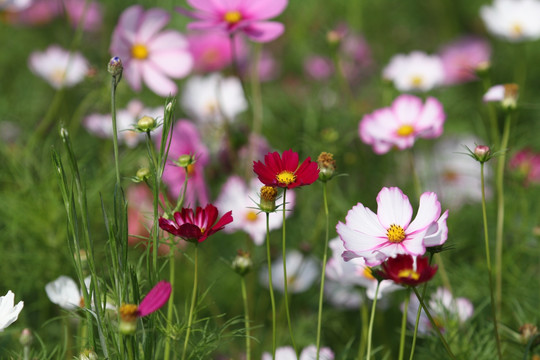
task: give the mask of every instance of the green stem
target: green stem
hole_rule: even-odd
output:
[[[242,294],[244,309],[244,316],[246,331],[246,360],[251,360],[250,331],[250,325],[247,295],[245,278],[243,275],[241,278],[241,284]]]
[[[380,285],[380,281],[378,281],[372,305],[368,333],[367,354],[366,359],[369,360],[371,359],[371,355],[372,339],[374,320],[375,316],[376,306],[379,290]]]
[[[283,214],[282,237],[282,251],[283,263],[284,285],[284,299],[288,326],[292,344],[296,354],[298,353],[294,337],[290,315],[289,303],[288,298],[288,279],[286,269],[286,193],[287,189],[284,187],[283,198]]]
[[[491,305],[495,336],[496,338],[497,350],[499,359],[502,359],[502,355],[500,342],[500,338],[498,332],[497,313],[495,304],[493,291],[492,270],[490,257],[489,244],[489,238],[487,216],[485,194],[484,164],[482,161],[481,166],[481,180],[482,202],[482,210],[484,230],[485,245],[486,257],[486,261],[489,281]]]
[[[157,263],[158,249],[158,233],[159,229],[158,222],[158,214],[160,187],[160,182],[159,167],[153,143],[152,142],[151,135],[150,131],[146,131],[146,138],[147,148],[149,153],[148,155],[150,159],[152,173],[154,177],[154,186],[152,187],[153,193],[153,215],[152,238],[152,270],[150,274],[152,279],[152,276],[156,276],[158,273]]]
[[[410,356],[409,360],[413,360],[415,348],[417,337],[419,324],[421,312],[420,306],[417,310],[417,312],[413,337],[411,348]],[[425,282],[423,286],[422,293],[422,298],[424,299],[426,295],[427,287],[428,282]],[[433,257],[433,254],[431,254],[430,259],[430,264],[431,266],[431,261]]]
[[[444,338],[441,332],[439,327],[438,327],[428,309],[425,304],[423,300],[420,296],[418,292],[415,287],[411,287],[420,303],[421,306],[424,310],[433,327],[444,346],[447,353],[450,357],[451,359],[456,360],[456,358],[452,352],[448,344]],[[421,310],[422,309],[417,310],[420,312]]]
[[[405,343],[405,336],[406,330],[407,316],[408,308],[410,297],[410,290],[408,289],[406,293],[406,295],[402,317],[401,332],[400,340],[399,355],[399,360],[403,360]]]
[[[270,253],[270,246],[269,223],[269,213],[266,213],[266,228],[267,234],[266,239],[267,255],[268,275],[269,289],[271,302],[272,312],[272,358],[275,360],[276,344],[276,311],[274,293],[273,289],[272,274],[271,258]]]
[[[116,77],[112,75],[111,80],[111,110],[113,133],[113,142],[114,154],[116,177],[116,183],[120,186],[120,174],[119,170],[118,149],[118,136],[116,116],[116,88],[118,83]]]
[[[325,275],[327,259],[328,248],[329,234],[329,215],[327,195],[327,184],[326,180],[323,184],[323,199],[324,207],[326,222],[326,229],[323,258],[322,265],[321,283],[319,295],[318,321],[317,330],[317,341],[316,339],[317,354],[316,359],[319,360],[320,356],[320,343],[321,333],[322,317],[323,299],[324,291]]]
[[[361,314],[362,321],[361,336],[358,353],[358,359],[360,360],[364,359],[364,355],[366,348],[367,343],[368,327],[368,317],[367,297],[365,292],[363,289],[362,294],[362,302],[360,310]]]
[[[182,360],[186,359],[187,350],[193,319],[194,311],[197,295],[198,270],[198,242],[195,245],[195,261],[194,282],[191,303],[188,320],[187,331],[183,349]]]
[[[167,318],[167,325],[168,333],[166,339],[164,354],[164,360],[169,360],[170,356],[171,339],[172,323],[172,318],[174,306],[174,295],[175,273],[175,256],[174,258],[176,248],[174,242],[173,237],[170,237],[171,241],[170,243],[169,262],[169,281],[171,285],[172,290],[168,301]]]
[[[132,335],[128,335],[126,339],[127,344],[126,345],[128,355],[128,359],[130,360],[134,360],[133,347],[133,342]]]

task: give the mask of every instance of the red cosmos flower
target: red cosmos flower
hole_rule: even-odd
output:
[[[259,180],[267,186],[276,186],[290,189],[301,186],[311,184],[318,179],[319,171],[317,163],[312,161],[309,156],[299,167],[299,155],[291,150],[285,150],[281,158],[278,152],[269,153],[265,155],[264,164],[260,161],[254,162],[253,167],[254,172],[258,175]]]
[[[414,266],[414,257],[407,254],[400,254],[393,258],[388,258],[382,265],[382,269],[379,273],[383,278],[392,280],[398,284],[402,284],[411,286],[415,286],[421,283],[429,281],[435,274],[438,268],[436,265],[430,266],[427,257],[416,257],[416,266]]]
[[[194,242],[203,242],[209,236],[220,230],[233,221],[232,210],[226,213],[216,222],[218,215],[218,210],[213,204],[208,204],[205,208],[197,207],[194,215],[193,209],[184,208],[179,212],[174,213],[174,221],[160,217],[159,222],[160,228],[187,241]]]

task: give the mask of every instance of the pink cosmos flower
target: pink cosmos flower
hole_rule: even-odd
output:
[[[29,57],[28,64],[32,72],[46,80],[51,86],[57,89],[64,87],[71,87],[82,81],[88,72],[89,66],[87,61],[80,52],[71,53],[57,45],[51,45],[43,52],[34,51]]]
[[[448,84],[455,84],[470,81],[476,79],[476,70],[489,64],[491,52],[491,48],[486,40],[475,37],[463,37],[443,47],[440,52],[440,57],[443,64],[445,75],[444,83]]]
[[[184,168],[179,167],[171,162],[176,160],[183,155],[192,155],[196,160],[194,164],[188,166],[188,180],[186,194],[184,201],[185,206],[206,205],[209,200],[208,190],[204,178],[204,169],[209,161],[209,152],[206,146],[202,142],[197,128],[190,122],[186,120],[179,120],[174,127],[171,135],[172,139],[169,151],[169,162],[166,164],[162,179],[167,186],[171,196],[177,198],[182,190],[185,179],[185,172]],[[160,136],[155,136],[158,142],[158,148]]]
[[[252,207],[256,206],[252,199],[257,199],[260,188],[264,185],[257,179],[252,179],[248,186],[242,178],[238,176],[231,176],[223,186],[215,205],[221,208],[231,209],[236,221],[226,228],[225,232],[231,233],[240,230],[245,231],[251,238],[255,244],[260,246],[264,243],[266,236],[266,214]],[[281,228],[283,221],[282,214],[274,213],[269,213],[269,230]],[[294,191],[287,192],[287,210],[291,210],[294,208],[295,198]],[[283,202],[283,199],[276,201],[276,205],[280,206]],[[285,216],[290,216],[292,212],[288,211]]]
[[[330,58],[321,56],[314,55],[309,57],[305,59],[304,64],[304,70],[307,75],[315,80],[325,80],[329,78],[334,72],[334,66],[332,61]]]
[[[384,68],[383,73],[384,78],[393,82],[396,88],[400,91],[427,91],[441,84],[444,80],[444,69],[441,59],[436,55],[431,55],[418,51],[414,51],[407,55],[399,54],[391,58],[389,65]]]
[[[288,4],[288,0],[236,0],[232,1],[218,0],[187,0],[188,4],[193,7],[195,11],[188,10],[178,7],[175,9],[180,13],[196,20],[195,22],[188,24],[188,29],[197,30],[219,30],[229,34],[242,33],[255,42],[268,42],[273,40],[280,36],[284,30],[284,25],[280,23],[271,21],[265,21],[281,14]]]
[[[34,0],[28,7],[16,12],[6,14],[7,21],[11,23],[27,25],[40,25],[48,23],[61,14],[63,10],[61,2],[54,0]]]
[[[192,33],[187,35],[190,53],[192,54],[194,61],[194,70],[202,73],[218,71],[223,69],[231,64],[233,57],[230,38],[227,34],[220,32],[201,32],[199,33]],[[243,64],[248,54],[248,50],[242,37],[235,37],[235,43],[236,61]]]
[[[141,5],[133,5],[123,12],[113,33],[110,49],[110,53],[121,58],[124,68],[124,76],[133,90],[140,91],[142,80],[155,93],[161,96],[177,93],[177,86],[170,78],[176,79],[185,77],[191,70],[193,65],[193,60],[188,51],[188,44],[183,35],[173,30],[160,31],[170,21],[170,15],[163,9],[155,8],[145,11]]]
[[[73,27],[76,28],[81,20],[84,20],[83,29],[87,31],[97,31],[101,27],[103,18],[102,12],[103,12],[101,4],[99,2],[95,1],[88,2],[88,6],[85,0],[63,0],[65,9],[69,20]]]
[[[372,146],[375,153],[380,154],[386,153],[395,147],[401,150],[412,147],[417,138],[434,138],[438,137],[442,134],[445,115],[442,104],[435,98],[429,96],[424,105],[421,99],[415,96],[403,94],[396,98],[390,107],[379,109],[370,114],[365,115],[362,119],[359,125],[359,134],[362,141],[367,144]]]
[[[375,266],[380,264],[390,257],[394,257],[400,254],[408,254],[414,256],[424,255],[427,247],[442,245],[446,241],[448,232],[446,221],[448,214],[448,210],[441,215],[441,206],[434,192],[426,192],[421,195],[419,208],[415,219],[411,222],[413,210],[408,198],[400,189],[395,187],[389,188],[384,187],[377,196],[377,214],[359,203],[350,210],[346,217],[346,223],[339,222],[336,228],[346,250],[342,256],[346,261],[357,257],[363,257],[367,266]]]
[[[514,154],[510,160],[509,164],[509,168],[518,175],[519,178],[523,179],[524,185],[527,186],[530,184],[540,184],[540,153],[535,153],[532,149],[526,148],[521,150]]]

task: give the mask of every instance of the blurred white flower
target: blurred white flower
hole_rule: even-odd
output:
[[[0,296],[0,332],[2,331],[16,321],[24,305],[24,301],[20,301],[14,306],[14,299],[15,295],[10,289],[5,296]]]
[[[516,42],[530,40],[535,40],[540,38],[540,23],[538,20],[540,17],[540,1],[536,0],[495,0],[492,5],[485,5],[481,7],[480,14],[489,32],[494,35],[512,42]]]
[[[308,290],[318,277],[319,276],[320,268],[318,261],[312,257],[303,255],[298,250],[291,250],[286,255],[287,276],[288,280],[287,284],[289,293],[299,293]],[[274,289],[284,293],[283,257],[279,257],[272,265],[272,280]],[[261,269],[260,276],[261,283],[268,285],[268,269],[265,267]]]
[[[295,352],[293,348],[289,346],[280,347],[276,349],[276,353],[275,360],[313,360],[317,359],[317,350],[315,345],[310,345],[302,350],[299,358],[297,357]],[[323,347],[320,349],[319,360],[334,360],[334,353],[328,347]],[[272,355],[266,351],[262,356],[262,360],[272,360]]]
[[[89,70],[89,66],[87,60],[78,52],[71,53],[63,49],[57,45],[51,45],[43,52],[33,52],[29,58],[29,66],[32,72],[43,78],[53,87],[57,89],[64,87],[71,87],[82,81]]]
[[[67,276],[60,276],[55,280],[46,284],[45,289],[47,295],[52,302],[67,310],[72,310],[83,306],[84,302],[82,293],[75,281],[71,278]],[[91,279],[88,277],[84,280],[87,288],[89,288]]]
[[[23,10],[27,8],[31,5],[32,5],[33,0],[0,0],[0,11],[4,11],[15,12]]]
[[[438,55],[427,55],[426,53],[418,51],[414,51],[407,55],[399,54],[391,58],[390,63],[383,69],[383,77],[388,80],[393,82],[395,87],[401,92],[418,90],[419,91],[427,91],[443,83],[445,79],[445,73],[442,61]]]

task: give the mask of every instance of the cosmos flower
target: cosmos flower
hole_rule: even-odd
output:
[[[233,60],[233,53],[231,47],[231,42],[229,37],[226,33],[218,32],[199,32],[187,34],[187,38],[190,52],[194,60],[194,70],[203,73],[219,71],[225,68],[231,64]],[[237,63],[243,63],[246,59],[248,54],[248,50],[242,37],[235,37],[235,54]]]
[[[391,280],[398,284],[413,286],[429,281],[435,274],[437,270],[437,265],[431,266],[430,267],[428,257],[418,257],[416,258],[407,254],[400,254],[393,258],[388,258],[382,265],[382,269],[379,273],[383,278]]]
[[[522,179],[525,186],[532,184],[540,184],[540,153],[535,152],[529,148],[525,148],[515,153],[512,157],[509,162],[509,169],[513,171],[517,176],[518,178]]]
[[[470,300],[462,297],[454,298],[449,290],[439,287],[426,303],[430,313],[434,319],[439,328],[443,332],[449,328],[457,328],[473,315],[474,308]],[[411,294],[407,314],[407,321],[411,326],[415,326],[417,314],[421,304],[415,294]],[[418,328],[419,334],[428,334],[433,328],[431,322],[422,308]]]
[[[291,189],[296,187],[313,184],[318,178],[319,170],[316,162],[311,161],[310,157],[304,160],[299,167],[299,154],[290,150],[285,150],[281,157],[278,152],[268,153],[264,159],[264,164],[260,161],[254,162],[253,169],[260,181],[266,185],[286,188]]]
[[[439,54],[443,64],[445,75],[445,84],[456,84],[474,80],[477,78],[476,71],[489,66],[491,53],[491,49],[488,42],[482,38],[472,37],[464,37],[444,46],[441,50]]]
[[[400,54],[393,57],[383,71],[383,77],[388,80],[393,82],[395,87],[402,92],[418,90],[419,91],[428,91],[443,83],[444,79],[444,70],[442,60],[436,55],[428,55],[419,51],[414,51],[407,55]]]
[[[203,242],[211,235],[223,229],[225,226],[233,221],[232,212],[230,211],[226,213],[218,220],[218,210],[213,204],[208,204],[205,208],[197,207],[195,212],[189,208],[184,208],[179,212],[174,212],[174,220],[166,219],[162,217],[159,218],[159,226],[164,230],[187,241],[194,242]]]
[[[342,255],[345,260],[361,257],[365,258],[366,265],[371,266],[379,265],[388,258],[401,254],[416,256],[424,255],[427,247],[442,245],[446,241],[448,230],[446,223],[448,210],[441,215],[441,206],[434,192],[426,192],[421,195],[418,212],[415,219],[411,222],[413,210],[408,198],[400,189],[395,187],[389,188],[384,187],[377,196],[377,214],[359,203],[350,210],[346,217],[346,223],[339,222],[336,228],[346,250]]]
[[[230,233],[240,230],[245,231],[251,238],[255,244],[260,246],[264,243],[266,236],[266,214],[261,212],[257,209],[253,208],[255,205],[252,199],[257,199],[260,189],[262,185],[258,179],[252,179],[248,185],[240,176],[231,176],[223,186],[216,203],[219,208],[231,209],[235,221],[223,231]],[[269,213],[269,230],[282,228],[283,218],[282,214],[274,213]],[[290,216],[294,207],[295,199],[294,190],[287,193],[287,209],[286,216]],[[276,201],[276,206],[281,206],[283,199]]]
[[[24,301],[20,301],[14,306],[14,301],[15,295],[10,289],[5,296],[0,296],[0,332],[2,331],[16,321],[20,312],[21,312],[24,305]]]
[[[373,147],[373,151],[378,154],[382,154],[386,153],[395,147],[401,150],[412,147],[417,138],[425,138],[429,139],[439,137],[443,131],[443,126],[446,116],[444,112],[442,104],[435,98],[429,96],[424,105],[421,99],[415,96],[403,94],[397,97],[390,107],[379,109],[370,114],[364,115],[359,124],[359,136],[363,142]]]
[[[304,72],[311,78],[318,81],[326,80],[332,76],[334,72],[334,67],[333,63],[331,59],[327,57],[317,55],[313,55],[308,57],[304,61]]]
[[[486,26],[489,32],[496,36],[512,42],[517,42],[531,40],[535,40],[540,38],[540,22],[537,21],[540,16],[540,1],[534,0],[495,0],[492,5],[483,5],[480,10],[480,15]]]
[[[101,28],[103,17],[103,10],[101,5],[98,1],[76,0],[63,0],[63,6],[64,6],[69,20],[73,27],[76,28],[81,20],[84,20],[83,29],[87,31],[96,31]]]
[[[59,276],[57,279],[46,284],[45,290],[51,302],[58,305],[62,308],[68,310],[73,310],[84,306],[84,300],[82,292],[79,287],[73,279],[67,276]],[[84,279],[85,285],[87,289],[90,287],[91,278],[89,276]]]
[[[317,359],[317,349],[315,345],[310,345],[302,350],[299,358],[297,357],[295,352],[293,348],[289,346],[282,347],[276,348],[275,360],[313,360]],[[322,347],[320,350],[319,359],[322,360],[334,360],[334,354],[332,350],[326,347]],[[262,360],[272,360],[272,355],[266,351],[262,356]]]
[[[501,84],[490,87],[483,97],[483,102],[496,102],[500,103],[503,108],[508,109],[514,109],[517,105],[517,101],[519,93],[519,86],[516,84],[510,83],[508,84]]]
[[[319,276],[320,270],[320,266],[318,262],[315,258],[309,256],[305,256],[297,250],[292,250],[287,252],[286,257],[286,261],[288,282],[287,285],[289,293],[300,293],[308,290],[313,284]],[[272,263],[272,280],[274,289],[284,293],[283,259],[284,258],[280,257]],[[268,269],[265,267],[261,269],[260,276],[261,283],[267,285],[268,283]]]
[[[245,0],[229,1],[219,0],[215,1],[201,0],[187,0],[188,4],[196,10],[194,11],[187,10],[183,8],[177,7],[176,10],[180,13],[196,20],[188,25],[188,29],[195,30],[221,31],[229,34],[242,33],[250,39],[256,42],[268,42],[273,40],[280,36],[284,31],[284,26],[280,23],[267,20],[277,16],[282,13],[288,4],[288,0]]]
[[[57,45],[51,45],[43,52],[33,52],[30,56],[28,62],[31,71],[44,79],[53,87],[57,89],[64,87],[71,87],[77,84],[83,80],[89,69],[88,61],[78,52],[71,53]]]
[[[188,43],[182,34],[173,30],[160,31],[170,21],[170,14],[163,9],[153,8],[146,11],[139,5],[134,5],[123,11],[113,33],[110,49],[110,53],[121,58],[124,68],[123,76],[134,91],[141,91],[143,81],[153,92],[161,96],[177,93],[177,86],[170,78],[177,79],[185,77],[191,70],[193,65],[193,59],[188,50]]]
[[[32,0],[0,0],[0,11],[5,11],[14,12],[21,11],[27,8],[32,5]]]

